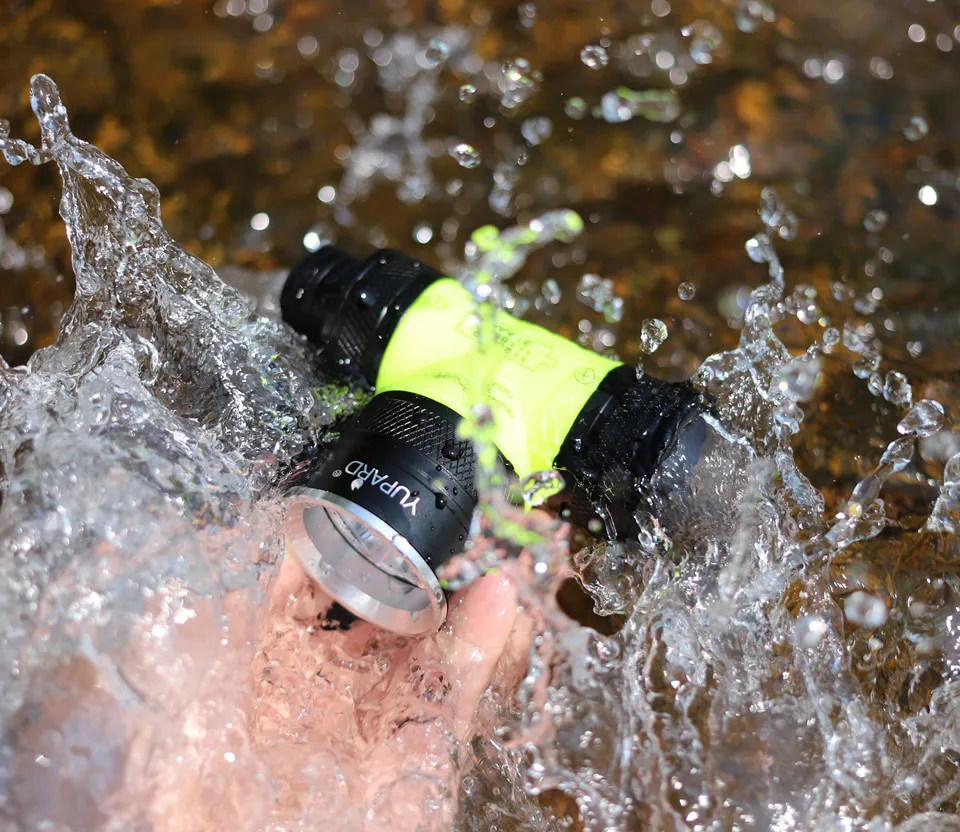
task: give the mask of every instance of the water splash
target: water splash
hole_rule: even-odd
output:
[[[25,370],[0,369],[0,445],[4,472],[0,538],[14,542],[0,591],[9,636],[0,653],[14,680],[1,701],[7,732],[0,769],[1,813],[58,812],[57,818],[92,829],[106,806],[119,826],[240,829],[401,826],[402,791],[451,811],[459,754],[474,767],[459,785],[459,828],[553,828],[528,795],[568,790],[587,829],[891,829],[897,819],[938,806],[958,793],[949,753],[956,744],[955,580],[915,588],[906,604],[845,574],[846,596],[838,601],[833,582],[858,543],[891,532],[881,497],[884,484],[913,465],[915,440],[939,425],[926,399],[904,414],[900,432],[837,516],[825,522],[823,499],[798,470],[791,447],[820,379],[820,344],[797,357],[774,331],[786,314],[819,324],[817,298],[798,286],[790,296],[776,246],[796,234],[796,218],[769,190],[763,193],[760,230],[746,254],[767,266],[769,281],[750,294],[739,346],[704,361],[697,382],[716,398],[720,414],[686,499],[640,520],[638,540],[585,548],[569,567],[557,524],[537,528],[536,542],[519,560],[513,532],[529,531],[530,520],[504,500],[487,502],[488,536],[478,537],[462,582],[494,564],[515,577],[537,633],[516,706],[499,690],[484,700],[485,736],[466,748],[450,738],[443,721],[429,723],[420,763],[397,781],[376,783],[362,812],[346,796],[362,782],[356,765],[381,745],[393,713],[375,690],[409,659],[409,646],[387,638],[367,644],[322,629],[313,600],[301,589],[275,617],[259,613],[262,587],[276,572],[278,517],[271,490],[351,399],[342,391],[323,391],[300,344],[275,323],[251,315],[270,302],[242,297],[169,239],[159,222],[155,189],[72,136],[54,87],[40,78],[34,105],[44,129],[40,149],[6,139],[2,149],[11,162],[56,162],[64,178],[64,216],[75,252],[78,294],[57,346],[36,355]],[[501,233],[487,230],[474,238],[458,276],[483,300],[512,312],[519,309],[509,283],[533,248],[580,230],[569,213],[556,213]],[[915,652],[914,668],[932,668],[937,648],[946,656],[928,708],[886,703],[860,681],[896,650]],[[906,377],[880,374],[874,332],[864,323],[823,332],[823,345],[843,343],[863,357],[871,388],[904,409],[913,401]],[[444,43],[417,47],[384,69],[383,86],[401,92],[432,77],[449,60]],[[960,516],[960,464],[953,457],[924,534],[955,534]],[[608,634],[572,622],[557,601],[557,590],[573,574],[590,593]],[[523,105],[539,84],[530,67],[515,61],[497,78],[506,111]],[[743,2],[737,23],[744,32],[775,18],[767,5]],[[496,205],[507,213],[516,181],[515,165],[497,168]],[[750,176],[750,154],[738,144],[722,176]],[[430,187],[415,159],[406,186],[414,197]],[[429,654],[413,687],[433,698]],[[187,779],[184,755],[206,773],[203,792]],[[251,728],[247,706],[251,664],[258,703]],[[64,796],[70,787],[85,795],[80,812]],[[97,765],[77,762],[76,750],[98,752]],[[119,772],[140,786],[137,794],[123,793]],[[388,124],[380,138],[404,136],[399,124]],[[486,428],[482,409],[473,422],[481,442]],[[344,736],[323,744],[334,722]],[[919,815],[900,829],[937,820]],[[850,640],[850,625],[869,632]],[[544,298],[560,297],[544,281]]]
[[[0,368],[0,467],[2,479],[0,594],[6,632],[0,658],[6,677],[0,702],[3,725],[0,817],[35,827],[96,828],[111,801],[119,800],[114,822],[134,828],[156,807],[145,790],[151,779],[171,773],[185,752],[207,766],[229,733],[238,755],[247,741],[242,726],[230,726],[229,713],[241,707],[253,653],[249,630],[262,593],[261,583],[275,571],[279,554],[279,511],[270,499],[261,499],[331,419],[323,406],[301,344],[277,323],[251,315],[246,300],[172,240],[161,225],[157,190],[148,181],[133,179],[115,161],[73,135],[56,86],[45,76],[34,77],[30,100],[41,126],[42,146],[4,138],[0,146],[8,162],[55,163],[64,182],[61,210],[72,248],[77,290],[57,345],[37,352],[23,369]],[[256,774],[246,757],[236,771]],[[133,755],[138,744],[149,756]]]

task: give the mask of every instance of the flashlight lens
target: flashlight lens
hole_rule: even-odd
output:
[[[287,518],[287,544],[289,554],[296,558],[310,575],[343,606],[358,616],[389,630],[407,635],[416,635],[436,631],[445,616],[445,600],[436,578],[406,540],[373,514],[334,495],[305,489],[293,499]]]
[[[416,577],[408,563],[394,546],[386,543],[383,537],[353,517],[338,511],[324,508],[323,510],[343,539],[356,553],[381,572],[401,582],[411,589],[417,589]],[[311,516],[304,519],[308,532],[316,520]],[[306,511],[312,515],[317,509],[311,508]]]
[[[429,602],[426,592],[417,586],[416,578],[396,547],[382,535],[352,516],[325,506],[309,506],[304,511],[304,527],[308,536],[322,558],[321,572],[329,569],[357,583],[358,587],[379,601],[411,610],[425,609]]]

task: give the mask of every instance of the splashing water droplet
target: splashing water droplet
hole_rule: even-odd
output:
[[[536,83],[532,75],[530,64],[523,58],[505,62],[501,68],[500,86],[501,90],[501,106],[508,110],[515,109],[525,102],[536,91]]]
[[[849,595],[844,599],[844,613],[849,621],[869,629],[878,629],[885,624],[889,616],[889,610],[887,604],[879,597],[861,590],[857,590]]]
[[[480,165],[481,161],[481,157],[478,151],[471,145],[464,142],[459,142],[450,149],[449,154],[461,167],[468,169],[473,169]]]
[[[478,89],[473,83],[464,83],[459,89],[458,94],[459,100],[464,103],[471,103],[477,99]]]
[[[937,432],[943,427],[945,414],[943,406],[939,402],[932,400],[922,399],[915,404],[897,426],[897,430],[902,434],[913,434],[920,437],[927,437]]]
[[[583,64],[591,69],[601,69],[609,64],[609,55],[607,51],[604,47],[597,45],[587,45],[580,51],[580,58]]]
[[[413,230],[413,237],[415,241],[421,244],[428,244],[433,238],[434,233],[432,228],[429,223],[418,223]]]
[[[620,123],[628,121],[637,116],[659,123],[670,123],[680,116],[680,102],[675,90],[659,90],[635,91],[625,87],[620,87],[615,90],[605,93],[601,99],[600,113],[602,118],[609,123]]]
[[[643,321],[641,328],[641,341],[640,346],[642,351],[648,354],[653,354],[664,342],[668,336],[668,331],[665,323],[659,319],[654,318]]]
[[[736,27],[742,32],[749,33],[755,32],[761,23],[773,23],[776,19],[776,15],[772,7],[764,0],[741,0],[735,16]]]
[[[695,296],[696,292],[696,288],[694,284],[690,282],[684,281],[679,284],[678,289],[678,296],[681,300],[686,301],[692,300]]]
[[[857,378],[864,379],[869,378],[878,368],[880,364],[880,356],[876,355],[871,355],[863,358],[854,363],[852,369],[853,373]]]
[[[569,99],[564,106],[564,111],[567,116],[575,120],[581,120],[588,114],[588,107],[584,99],[575,96]]]
[[[867,213],[863,222],[864,228],[871,233],[877,232],[885,226],[889,218],[885,212],[879,209],[874,209]]]
[[[917,141],[925,137],[929,132],[929,127],[927,121],[919,115],[916,115],[911,117],[908,123],[903,129],[903,135],[910,141]]]
[[[909,406],[912,401],[912,388],[907,379],[903,374],[897,371],[889,371],[884,382],[883,395],[887,401],[900,406]]]
[[[878,468],[887,470],[891,473],[899,472],[909,465],[914,455],[915,445],[914,437],[908,436],[893,441],[888,445],[881,457]]]
[[[561,474],[555,470],[548,470],[533,473],[526,478],[521,485],[521,492],[525,505],[529,508],[541,506],[552,497],[562,492],[566,486],[565,482]]]
[[[624,300],[616,295],[614,284],[611,279],[604,279],[594,274],[585,274],[580,279],[577,289],[577,296],[580,301],[594,310],[601,313],[608,323],[617,323],[622,319]]]
[[[794,632],[796,643],[803,648],[809,649],[814,647],[821,642],[828,630],[828,624],[824,619],[816,615],[807,615],[798,619],[794,628]]]
[[[764,234],[759,234],[747,241],[745,245],[746,252],[752,261],[758,263],[770,262],[771,257],[775,256],[769,238]]]
[[[778,234],[782,238],[788,240],[795,239],[797,228],[797,218],[791,211],[787,209],[774,188],[766,186],[761,193],[762,204],[760,210],[761,219],[769,232]]]
[[[450,52],[450,47],[446,42],[438,38],[433,38],[429,42],[424,51],[424,62],[427,68],[434,68],[440,66],[448,59]]]
[[[550,137],[552,133],[552,123],[550,119],[544,116],[537,116],[525,120],[521,126],[521,133],[523,137],[530,146],[537,146]]]
[[[562,292],[559,285],[555,279],[551,278],[547,278],[542,284],[541,293],[546,302],[551,305],[555,305],[559,304],[562,298]]]
[[[685,27],[681,31],[684,36],[691,38],[690,49],[690,56],[698,65],[706,65],[712,63],[714,55],[722,44],[722,33],[712,22],[704,20],[698,20],[689,26]]]

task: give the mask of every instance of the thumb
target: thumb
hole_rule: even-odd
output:
[[[513,583],[504,574],[494,573],[478,579],[463,592],[455,594],[451,600],[447,622],[437,640],[444,655],[450,676],[458,690],[454,718],[457,732],[463,737],[467,733],[481,696],[490,683],[501,656],[506,648],[518,616],[517,592]]]

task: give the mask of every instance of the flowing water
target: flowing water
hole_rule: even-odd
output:
[[[40,141],[19,141],[0,123],[0,150],[17,173],[57,169],[76,292],[67,311],[11,308],[2,317],[8,356],[43,340],[43,314],[58,322],[57,340],[16,365],[0,364],[0,721],[0,828],[14,830],[600,829],[605,830],[942,830],[960,828],[959,444],[956,431],[956,312],[946,268],[953,244],[933,239],[954,222],[957,180],[950,143],[931,145],[930,118],[952,139],[953,119],[937,98],[956,39],[946,10],[890,12],[901,41],[929,47],[915,73],[933,89],[925,115],[864,93],[904,73],[881,27],[841,25],[814,51],[786,10],[751,0],[688,14],[657,0],[638,11],[612,6],[612,23],[587,38],[590,4],[560,13],[527,2],[509,10],[520,32],[554,32],[568,78],[559,80],[491,37],[498,25],[484,9],[419,27],[397,2],[386,27],[364,31],[332,55],[328,75],[352,134],[337,150],[343,175],[312,189],[323,218],[293,231],[298,247],[223,264],[218,273],[164,230],[159,190],[74,134],[54,81],[38,74],[29,85]],[[638,372],[694,377],[718,402],[710,443],[683,496],[641,520],[638,540],[606,544],[486,494],[478,539],[446,577],[459,586],[495,565],[513,579],[533,633],[503,660],[466,736],[445,686],[450,634],[415,642],[331,624],[313,591],[281,571],[282,490],[298,479],[361,397],[322,374],[307,347],[278,321],[276,300],[286,261],[335,237],[403,245],[398,228],[500,311],[562,328],[586,347],[643,359]],[[761,79],[765,65],[795,105],[817,113],[828,145],[844,135],[819,96],[846,81],[874,108],[868,150],[833,164],[837,180],[793,162],[799,145],[764,120],[778,104]],[[0,244],[3,274],[55,274],[56,246],[24,239],[10,221]],[[213,18],[245,20],[263,37],[297,19],[278,4],[228,1],[213,6]],[[731,104],[739,122],[702,123],[716,65],[747,74]],[[257,252],[282,213],[271,208],[246,215],[237,245]],[[363,121],[348,106],[366,84],[384,95],[384,112]],[[751,36],[770,46],[759,69],[730,57]],[[0,190],[0,214],[42,196],[14,188]],[[546,474],[526,484],[526,499],[537,504],[557,486]],[[323,51],[305,28],[293,33],[302,60]],[[737,244],[705,249],[722,216]],[[386,194],[410,216],[369,218]],[[481,101],[486,116],[449,126]],[[469,235],[491,218],[509,231]],[[854,217],[848,241],[830,230]],[[603,76],[616,67],[637,89]],[[483,442],[483,410],[470,425]],[[853,121],[861,104],[837,111]]]

